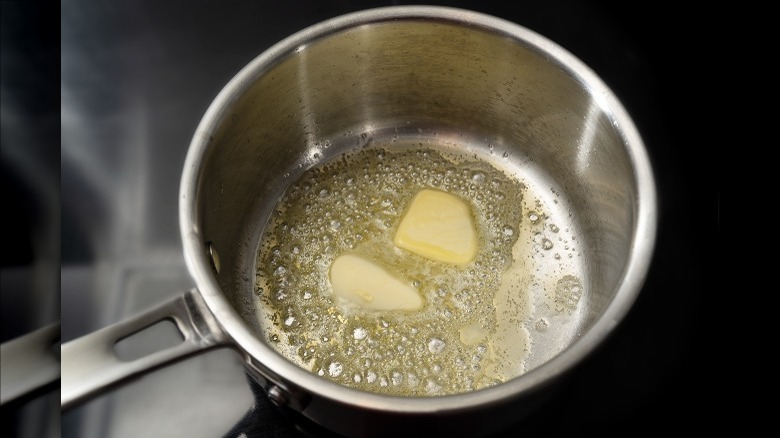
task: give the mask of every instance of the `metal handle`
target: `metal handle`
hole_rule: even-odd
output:
[[[13,401],[55,382],[60,378],[60,363],[57,356],[57,345],[60,335],[60,323],[58,322],[44,327],[20,337],[4,343],[0,346],[0,405]]]
[[[228,337],[222,330],[197,289],[193,289],[175,298],[134,316],[61,345],[61,409],[67,409],[133,377],[137,377],[174,362],[214,348],[228,344]],[[119,358],[113,348],[117,342],[157,323],[166,320],[173,321],[184,338],[181,344],[129,361],[125,361]]]

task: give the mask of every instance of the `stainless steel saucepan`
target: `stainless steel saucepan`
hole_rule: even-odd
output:
[[[654,248],[658,213],[654,177],[642,138],[619,100],[591,69],[555,43],[524,27],[484,14],[444,7],[406,6],[367,10],[338,17],[305,29],[281,41],[255,58],[224,87],[207,111],[194,134],[183,169],[180,191],[180,227],[185,258],[195,286],[170,302],[62,345],[62,407],[68,408],[130,378],[213,348],[230,347],[242,356],[248,373],[264,388],[273,402],[291,409],[329,429],[350,436],[382,436],[411,430],[483,435],[497,431],[527,413],[617,328],[642,288]],[[357,390],[331,381],[289,362],[271,346],[253,318],[258,306],[255,291],[257,251],[267,220],[284,191],[307,169],[354,149],[414,142],[439,145],[483,159],[519,181],[523,188],[523,222],[518,226],[519,240],[528,244],[528,271],[522,289],[532,306],[528,318],[515,322],[530,333],[524,373],[495,386],[459,394],[424,397],[402,397]],[[173,320],[185,339],[178,345],[129,362],[119,358],[114,350],[115,343],[162,320]],[[561,287],[562,278],[576,277],[576,286]]]

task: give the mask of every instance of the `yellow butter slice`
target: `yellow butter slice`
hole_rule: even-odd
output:
[[[330,267],[330,280],[333,294],[348,301],[373,310],[403,310],[407,311],[420,309],[423,305],[422,298],[409,282],[405,282],[373,262],[357,255],[351,254],[345,254],[336,258]]]
[[[462,265],[471,261],[477,253],[477,233],[474,225],[472,213],[469,205],[457,196],[439,190],[425,189],[417,193],[411,202],[395,233],[393,241],[396,246],[427,258],[447,263]]]

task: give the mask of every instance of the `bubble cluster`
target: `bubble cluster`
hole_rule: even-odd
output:
[[[270,218],[258,252],[256,291],[258,315],[269,344],[294,363],[329,380],[368,391],[399,395],[431,396],[464,392],[491,386],[514,376],[497,375],[493,362],[500,360],[485,343],[467,344],[460,339],[461,327],[482,327],[489,339],[495,332],[497,314],[492,300],[504,274],[513,263],[512,246],[517,242],[522,215],[523,185],[481,159],[417,145],[395,146],[391,149],[375,146],[344,155],[307,171],[287,189]],[[433,261],[395,247],[391,239],[407,204],[416,193],[426,187],[447,191],[471,203],[479,238],[479,251],[474,260],[464,267]],[[404,278],[409,278],[426,302],[422,310],[414,312],[370,311],[335,299],[331,293],[328,273],[334,258],[349,251],[374,260]]]
[[[554,301],[556,311],[561,312],[566,311],[570,312],[575,310],[583,293],[583,287],[579,279],[575,276],[567,275],[562,278],[557,282]]]

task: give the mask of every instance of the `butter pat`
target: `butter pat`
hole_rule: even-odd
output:
[[[345,254],[336,258],[330,267],[330,281],[334,295],[361,306],[375,310],[403,310],[407,311],[420,309],[423,305],[423,301],[420,295],[409,283],[403,281],[371,261],[359,256],[351,254]]]
[[[424,189],[416,194],[412,200],[394,236],[393,243],[398,247],[412,252],[427,258],[447,263],[461,265],[470,262],[475,256],[477,252],[477,236],[470,207],[461,199],[454,195],[441,191],[429,189]]]

